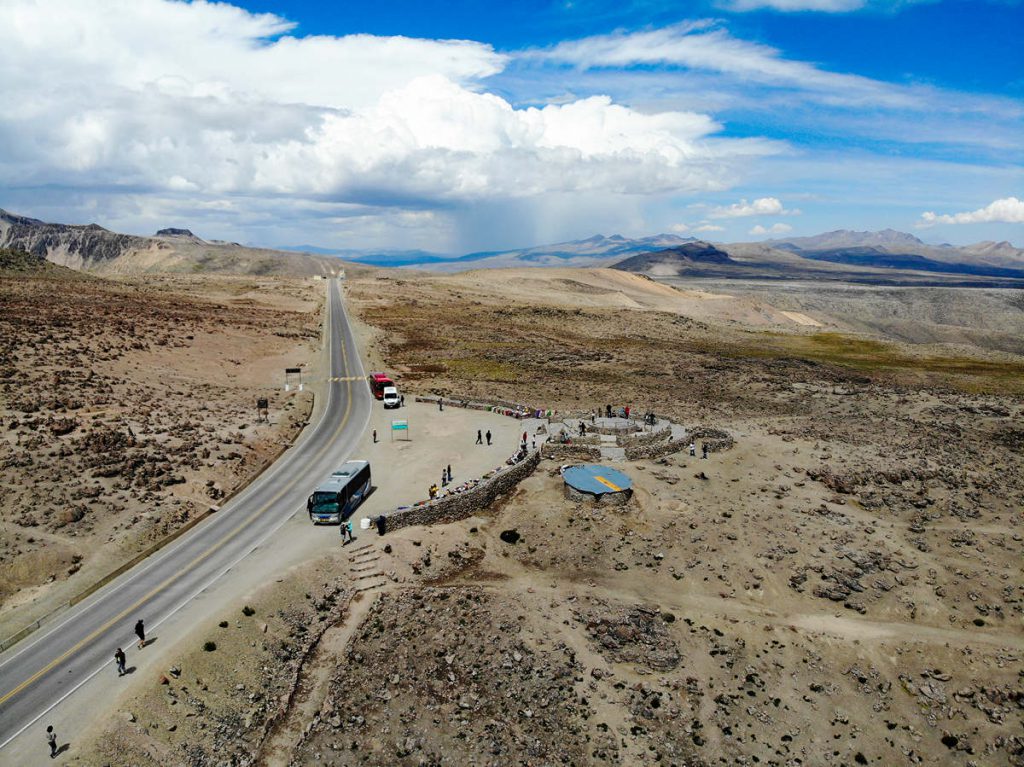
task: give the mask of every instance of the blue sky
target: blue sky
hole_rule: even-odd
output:
[[[414,248],[450,252],[517,247],[615,232],[635,236],[667,231],[724,241],[805,235],[832,229],[902,229],[933,242],[965,243],[991,239],[1024,243],[1024,7],[1014,0],[714,0],[686,3],[590,0],[567,2],[292,2],[182,3],[165,0],[108,0],[85,7],[74,0],[9,0],[0,10],[0,94],[20,108],[0,114],[0,207],[50,220],[99,223],[121,231],[148,233],[164,226],[187,226],[203,236],[267,245],[311,244],[341,248]]]

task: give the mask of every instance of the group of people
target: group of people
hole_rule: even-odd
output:
[[[484,444],[484,435],[481,430],[478,429],[477,434],[475,445],[480,445]],[[486,443],[488,446],[492,444],[492,432],[488,429],[486,433]]]
[[[709,450],[707,443],[702,443],[701,448],[702,452],[701,459],[707,459]],[[696,454],[696,445],[693,440],[689,445],[689,455],[695,458]]]

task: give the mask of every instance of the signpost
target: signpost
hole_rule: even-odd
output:
[[[301,378],[301,368],[297,367],[285,368],[285,390],[286,392],[291,390],[289,375],[298,375],[298,390],[303,391],[303,386]]]
[[[397,419],[391,421],[391,440],[394,441],[396,432],[400,435],[404,435],[404,441],[411,441],[408,420],[402,419]]]
[[[269,422],[269,406],[268,399],[264,397],[257,398],[257,420],[259,421],[264,420]]]

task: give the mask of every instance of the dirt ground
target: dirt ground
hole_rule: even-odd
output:
[[[211,506],[255,474],[293,438],[308,417],[309,395],[282,392],[283,367],[305,365],[319,345],[323,282],[277,278],[187,277],[105,280],[50,266],[40,272],[0,273],[0,482],[5,487],[0,506],[0,633],[6,637]],[[270,423],[257,423],[256,398],[269,399]]]
[[[726,429],[737,444],[704,460],[683,455],[617,465],[635,480],[635,497],[623,508],[566,501],[555,463],[549,461],[484,516],[441,527],[409,528],[328,555],[263,590],[252,603],[269,628],[225,612],[232,662],[211,683],[202,640],[217,636],[218,624],[204,626],[179,664],[191,692],[193,670],[224,703],[212,719],[182,697],[179,682],[133,686],[118,706],[147,716],[116,719],[73,759],[84,764],[448,765],[649,764],[676,765],[1024,765],[1024,439],[1020,357],[895,343],[888,338],[849,335],[820,315],[821,329],[788,318],[762,299],[744,300],[738,318],[697,312],[699,299],[682,294],[676,309],[664,286],[637,278],[600,286],[600,273],[585,269],[576,276],[543,272],[520,275],[355,278],[347,287],[350,308],[365,324],[369,357],[397,370],[402,391],[498,399],[583,411],[610,403],[671,416],[679,423]],[[385,580],[334,614],[344,595],[356,592],[365,567],[384,574]],[[286,621],[292,609],[303,609],[302,631]],[[290,647],[287,659],[270,661],[282,641]],[[499,537],[509,529],[521,536],[514,545]],[[303,638],[324,633],[307,651]]]

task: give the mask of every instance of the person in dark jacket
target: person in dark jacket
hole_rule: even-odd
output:
[[[143,620],[139,619],[135,625],[134,630],[138,638],[138,648],[141,649],[145,646],[145,632]]]
[[[376,524],[379,535],[382,536],[386,533],[386,517],[383,515],[379,515],[376,520]]]
[[[118,647],[114,655],[119,677],[125,675],[126,671],[126,657],[123,649]]]

